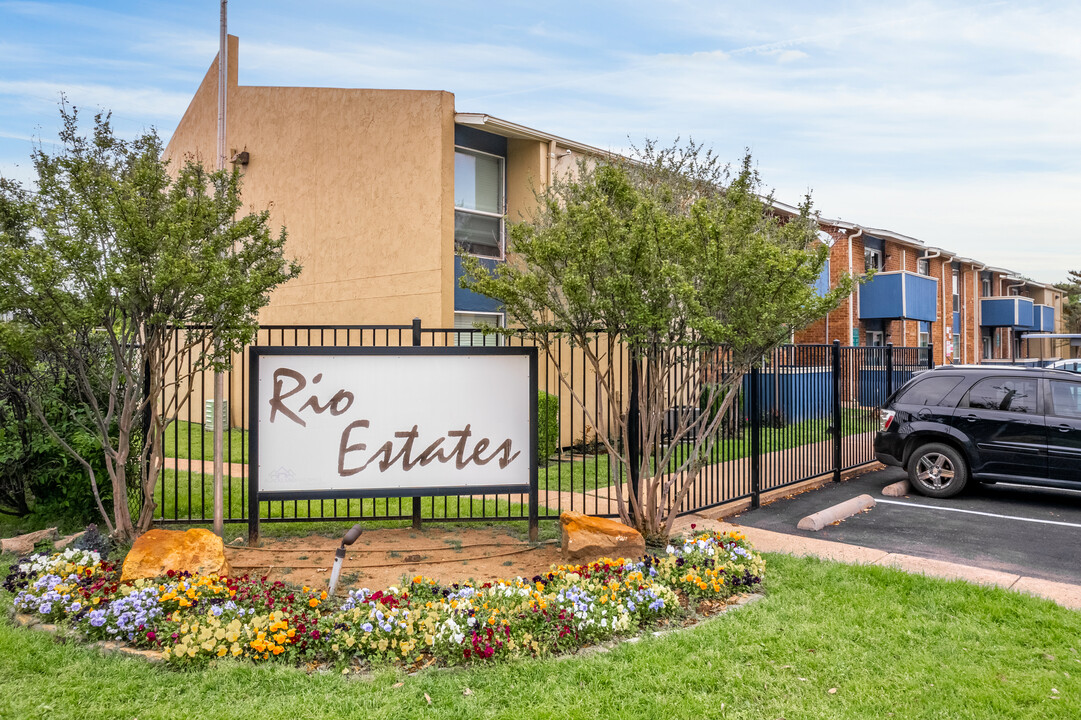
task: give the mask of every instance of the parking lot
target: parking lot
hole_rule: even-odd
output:
[[[783,533],[804,536],[979,567],[1060,582],[1081,584],[1081,492],[1006,485],[971,485],[958,497],[941,500],[915,494],[891,499],[881,495],[882,488],[907,477],[900,468],[887,468],[766,505],[759,509],[726,519],[730,522]],[[816,532],[797,530],[797,523],[805,516],[865,493],[876,499],[876,507]]]

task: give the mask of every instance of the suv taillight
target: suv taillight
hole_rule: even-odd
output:
[[[880,410],[880,430],[885,431],[889,429],[896,415],[895,411],[884,409]]]

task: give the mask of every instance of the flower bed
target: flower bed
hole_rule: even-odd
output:
[[[170,575],[158,579],[119,583],[119,569],[89,551],[69,550],[49,556],[35,555],[13,565],[3,587],[15,594],[13,609],[86,640],[120,640],[138,648],[160,650],[167,661],[181,666],[226,657],[292,663],[344,665],[356,662],[384,661],[410,666],[437,663],[453,665],[559,653],[685,619],[761,582],[765,564],[739,534],[702,533],[668,548],[665,556],[648,555],[638,561],[606,558],[587,565],[561,566],[542,576],[491,583],[442,585],[420,575],[383,591],[353,590],[342,600],[305,586],[299,589],[262,578]]]

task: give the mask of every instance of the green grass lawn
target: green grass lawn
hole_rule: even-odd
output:
[[[603,455],[578,459],[555,461],[540,469],[539,487],[555,491],[572,492],[591,491],[611,485],[615,480],[610,474],[607,456]],[[774,452],[823,441],[832,437],[827,431],[833,420],[815,419],[794,423],[782,428],[762,427],[762,452]],[[213,434],[202,430],[199,424],[177,421],[166,430],[165,457],[213,459]],[[724,438],[716,443],[710,456],[710,462],[722,462],[747,457],[751,450],[749,430],[737,438]],[[866,409],[843,408],[842,413],[842,431],[845,436],[873,430],[877,425],[877,420],[870,418]],[[239,429],[232,429],[226,439],[232,438],[232,445],[225,445],[230,461],[241,464],[247,456],[247,433]],[[677,451],[669,464],[673,472],[683,462],[684,452]],[[166,471],[166,477],[171,479],[170,471]]]
[[[412,677],[389,667],[356,681],[329,672],[310,675],[296,669],[225,662],[214,668],[179,672],[57,641],[42,633],[11,627],[5,615],[0,624],[0,717],[64,719],[289,718],[655,718],[838,719],[889,718],[1075,718],[1081,716],[1081,613],[1007,591],[910,575],[889,568],[857,566],[768,555],[768,599],[676,634],[623,645],[599,655],[451,670],[426,670]]]
[[[213,460],[213,432],[205,431],[201,424],[178,420],[169,424],[165,431],[165,444],[164,457]],[[247,451],[247,432],[237,428],[233,428],[223,435],[224,456],[227,462],[242,463],[249,457]]]

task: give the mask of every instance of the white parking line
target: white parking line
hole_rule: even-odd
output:
[[[877,498],[875,503],[914,507],[931,510],[935,510],[977,515],[989,517],[1053,525],[1077,528],[1081,528],[1081,524],[1068,522],[1039,519],[968,510],[957,508],[925,505],[918,503]]]

